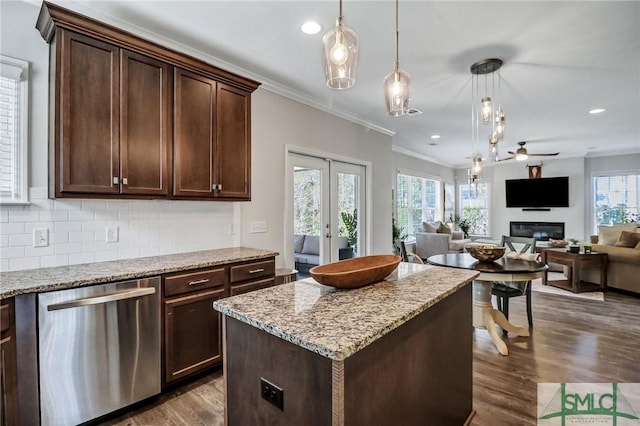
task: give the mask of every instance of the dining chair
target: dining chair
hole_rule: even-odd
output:
[[[492,294],[496,296],[498,308],[505,316],[508,320],[509,312],[509,299],[513,297],[526,296],[526,308],[529,327],[533,327],[531,303],[531,281],[524,281],[520,282],[493,282]],[[501,246],[507,247],[507,252],[512,251],[520,253],[535,253],[535,246],[536,242],[535,238],[502,236],[501,242]],[[503,333],[507,335],[507,331],[503,329]]]
[[[424,264],[423,260],[419,256],[414,253],[407,251],[405,241],[399,238],[394,241],[399,250],[402,261],[405,262]]]

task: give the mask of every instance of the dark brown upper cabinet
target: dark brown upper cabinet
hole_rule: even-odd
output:
[[[174,195],[182,197],[216,198],[250,200],[250,93],[216,81],[201,75],[176,68],[175,74],[174,137]]]
[[[260,83],[233,74],[194,58],[139,38],[134,35],[44,1],[36,26],[50,47],[50,197],[152,198],[250,200],[251,155],[250,128],[250,96]]]
[[[66,30],[60,30],[61,49],[55,52],[63,71],[52,76],[56,99],[55,106],[53,148],[56,158],[53,167],[55,174],[53,180],[55,196],[70,194],[133,194],[166,196],[168,192],[168,162],[171,145],[169,106],[170,68],[167,64],[95,39]]]

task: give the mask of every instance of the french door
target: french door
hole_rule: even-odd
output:
[[[295,153],[289,153],[293,176],[293,219],[294,235],[305,235],[317,237],[319,243],[318,252],[321,264],[337,261],[364,254],[365,250],[365,166]]]

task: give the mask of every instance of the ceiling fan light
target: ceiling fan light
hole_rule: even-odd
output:
[[[528,159],[528,154],[525,148],[523,147],[516,149],[515,159],[519,161],[524,161]]]
[[[398,62],[395,61],[393,71],[384,79],[384,85],[385,101],[388,115],[395,117],[406,115],[410,106],[410,92],[411,76],[406,72],[400,69]]]
[[[327,32],[323,37],[323,64],[327,86],[333,89],[341,90],[351,88],[355,83],[355,76],[358,52],[358,38],[355,32],[343,25],[343,18],[341,14],[336,21],[336,26]]]

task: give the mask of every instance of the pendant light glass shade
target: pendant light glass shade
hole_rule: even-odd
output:
[[[497,134],[498,137],[501,141],[503,138],[506,125],[506,120],[504,112],[500,108],[496,111],[495,116],[495,121],[494,125],[495,131],[494,133]]]
[[[339,90],[351,88],[355,83],[355,76],[358,52],[358,38],[355,32],[343,25],[342,21],[343,19],[342,14],[336,19],[336,26],[323,36],[323,63],[326,82],[328,87]]]
[[[492,101],[490,97],[484,97],[481,101],[481,106],[482,122],[483,124],[487,124],[491,122],[492,114]]]
[[[410,92],[411,76],[406,72],[401,70],[398,62],[395,61],[393,71],[384,79],[384,85],[385,99],[387,110],[387,114],[396,117],[402,116],[408,113],[410,105]]]
[[[395,42],[396,58],[394,63],[392,72],[385,78],[383,88],[384,86],[385,101],[388,115],[395,117],[405,116],[408,113],[410,105],[410,92],[411,76],[406,72],[401,70],[399,64],[399,31],[398,8],[398,0],[395,0],[395,9]]]

